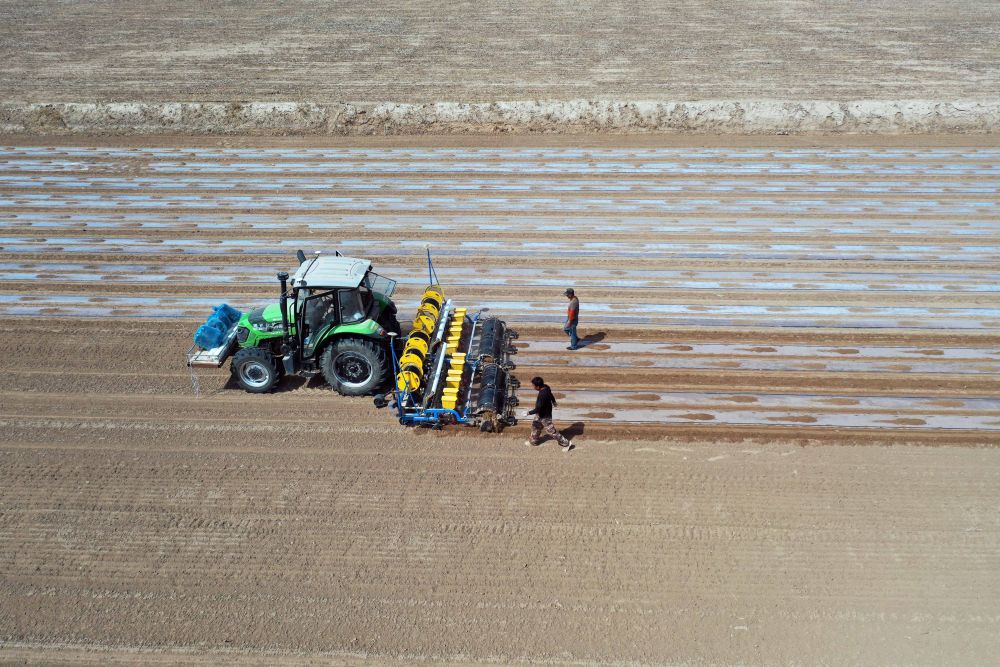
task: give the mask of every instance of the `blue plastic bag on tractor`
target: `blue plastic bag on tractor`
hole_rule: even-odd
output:
[[[215,328],[224,333],[229,329],[229,323],[217,313],[213,313],[206,321],[205,325]]]
[[[203,349],[211,349],[217,347],[222,344],[225,335],[225,331],[208,324],[203,324],[197,330],[194,336],[194,341],[197,346]]]
[[[242,312],[224,303],[218,306],[214,310],[216,315],[225,323],[227,328],[238,321],[242,315]]]
[[[223,343],[227,332],[242,316],[242,312],[225,303],[213,308],[213,312],[208,318],[205,323],[198,328],[194,336],[194,341],[197,346],[203,349],[211,349],[217,347]]]

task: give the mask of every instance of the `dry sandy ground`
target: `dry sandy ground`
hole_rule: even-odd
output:
[[[35,663],[281,663],[985,664],[1000,650],[1000,401],[1000,306],[998,302],[1000,154],[996,146],[937,140],[812,145],[802,140],[753,145],[611,144],[579,149],[564,142],[476,145],[454,139],[356,145],[237,141],[230,151],[210,141],[157,140],[9,146],[0,150],[0,661]],[[443,282],[459,302],[490,305],[521,331],[518,375],[543,374],[561,396],[557,419],[578,444],[567,456],[551,443],[529,450],[523,424],[498,437],[405,430],[367,401],[336,398],[318,382],[286,382],[274,395],[248,396],[228,386],[226,372],[202,373],[197,397],[182,358],[198,320],[223,299],[242,307],[275,298],[274,270],[288,267],[295,249],[350,249],[400,281],[398,300],[406,313],[423,286],[423,244],[432,243]],[[580,287],[587,349],[570,354],[558,329],[562,287]]]
[[[78,662],[85,647],[92,660],[152,658],[157,653],[208,653],[211,660],[278,654],[447,661],[697,664],[986,664],[997,649],[1000,542],[995,498],[1000,490],[1000,460],[995,449],[819,446],[766,443],[588,441],[567,457],[550,447],[531,451],[514,439],[404,437],[383,424],[346,424],[318,401],[248,407],[234,398],[210,415],[194,400],[145,399],[139,416],[124,402],[97,418],[74,415],[72,403],[6,426],[3,462],[2,658]]]
[[[0,88],[5,102],[216,101],[405,102],[600,99],[642,100],[769,99],[807,100],[996,98],[1000,93],[1000,78],[996,65],[1000,52],[1000,8],[994,3],[973,0],[842,3],[811,0],[765,0],[736,6],[725,0],[684,0],[658,3],[529,1],[494,3],[446,3],[417,0],[361,4],[298,0],[249,8],[241,2],[168,2],[145,0],[141,2],[0,2]]]

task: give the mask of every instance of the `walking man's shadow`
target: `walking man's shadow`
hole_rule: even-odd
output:
[[[574,423],[560,431],[564,437],[571,440],[577,436],[582,435],[585,427],[583,422],[574,422]]]
[[[604,340],[606,337],[606,333],[602,331],[596,333],[590,334],[579,340],[578,347],[584,348]]]

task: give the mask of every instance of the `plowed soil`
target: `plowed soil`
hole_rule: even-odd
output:
[[[1000,650],[1000,449],[1000,272],[1000,149],[952,142],[752,146],[472,145],[463,142],[306,146],[293,141],[230,146],[180,139],[0,148],[0,661],[39,663],[277,663],[985,664]],[[244,308],[276,299],[275,271],[291,267],[297,247],[369,257],[382,274],[399,280],[397,304],[410,314],[426,281],[425,244],[451,297],[465,306],[487,306],[520,332],[517,375],[543,375],[560,399],[555,422],[577,445],[566,455],[552,442],[525,448],[526,423],[489,438],[467,430],[406,430],[368,401],[336,397],[317,379],[287,379],[272,395],[252,396],[235,389],[225,368],[192,376],[183,362],[193,331],[218,302]],[[569,284],[581,293],[583,350],[570,352],[560,329]]]
[[[44,0],[29,3],[7,2],[0,5],[0,42],[3,46],[0,83],[6,101],[45,102],[141,101],[486,102],[498,100],[613,99],[617,100],[790,99],[991,99],[1000,94],[997,72],[999,11],[995,3],[966,0],[909,2],[903,13],[894,2],[834,3],[817,0],[758,0],[737,10],[725,0],[674,0],[666,4],[611,0],[595,4],[523,0],[513,5],[396,0],[380,3],[376,12],[366,5],[295,0],[252,8],[233,0],[209,3],[145,0],[137,2],[64,3]]]

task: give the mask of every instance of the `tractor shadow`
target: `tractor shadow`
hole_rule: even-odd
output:
[[[321,374],[317,374],[311,377],[306,377],[295,375],[287,375],[281,378],[271,391],[274,393],[280,393],[291,392],[303,389],[312,389],[329,388]]]
[[[318,375],[311,377],[304,377],[295,375],[282,377],[268,393],[278,394],[292,392],[303,389],[312,389],[329,388],[322,376]],[[243,390],[234,378],[230,377],[220,391],[225,391],[230,390],[243,392]]]
[[[606,338],[607,333],[602,331],[596,333],[590,334],[580,339],[578,344],[580,348],[585,348],[600,342]]]

